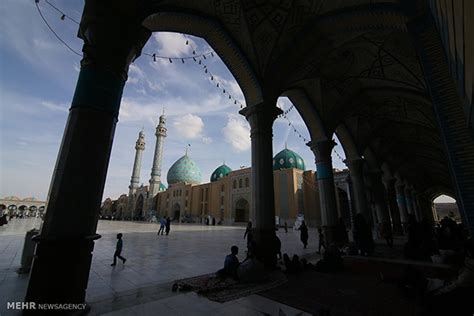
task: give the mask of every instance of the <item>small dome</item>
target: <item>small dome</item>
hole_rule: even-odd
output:
[[[159,190],[160,191],[166,191],[167,189],[167,187],[161,182],[160,181]]]
[[[175,162],[171,167],[168,172],[167,176],[167,180],[168,184],[173,184],[181,182],[184,182],[192,184],[200,184],[202,176],[201,177],[201,172],[199,168],[194,161],[190,159],[188,155],[186,154]]]
[[[216,181],[221,178],[225,176],[230,172],[233,170],[225,164],[224,164],[215,169],[215,170],[211,175],[210,181],[212,182]]]
[[[304,160],[295,152],[286,148],[285,149],[281,151],[277,154],[275,156],[273,159],[273,170],[287,169],[294,168],[299,169],[304,171],[305,167]]]

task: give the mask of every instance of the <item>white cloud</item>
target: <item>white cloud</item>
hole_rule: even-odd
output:
[[[210,137],[202,137],[202,142],[205,144],[209,144],[213,142],[213,139]]]
[[[52,102],[46,101],[44,101],[40,103],[42,106],[48,109],[53,111],[57,111],[68,112],[67,105],[65,104],[56,104]]]
[[[236,152],[242,152],[250,149],[251,144],[250,139],[250,128],[248,124],[244,119],[239,117],[235,115],[230,115],[228,119],[227,125],[222,129],[222,133],[226,142],[229,143]]]
[[[201,135],[203,130],[204,124],[202,120],[199,116],[191,114],[186,114],[186,115],[176,118],[173,123],[173,127],[174,127],[176,132],[180,135],[187,139],[194,139],[202,136]]]
[[[186,39],[183,34],[178,33],[164,32],[157,32],[152,35],[159,47],[157,54],[163,56],[187,56],[192,54],[192,48],[197,46],[195,42],[189,37]],[[188,45],[185,44],[188,39]],[[168,62],[168,59],[163,61]]]

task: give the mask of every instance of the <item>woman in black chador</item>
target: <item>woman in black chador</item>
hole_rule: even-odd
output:
[[[308,240],[308,228],[305,223],[305,221],[302,221],[302,223],[299,229],[300,229],[300,238],[304,246],[304,248],[307,248]]]

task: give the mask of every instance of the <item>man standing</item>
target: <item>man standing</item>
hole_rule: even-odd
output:
[[[170,225],[171,221],[170,217],[167,217],[167,219],[165,221],[166,235],[169,235],[170,229]]]
[[[163,216],[160,220],[160,227],[158,232],[157,235],[160,235],[160,231],[162,236],[163,234],[165,229],[166,223],[165,217]]]

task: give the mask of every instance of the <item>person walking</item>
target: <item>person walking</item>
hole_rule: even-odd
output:
[[[171,221],[170,217],[167,217],[166,222],[165,220],[165,225],[166,235],[169,235],[170,229],[170,225]]]
[[[325,248],[324,249],[326,252],[326,247],[325,238],[323,233],[322,228],[318,228],[319,243],[318,248],[318,252],[316,253],[320,254],[321,252],[321,248]]]
[[[288,233],[288,226],[286,220],[284,223],[284,227],[285,233]]]
[[[304,219],[300,227],[300,238],[304,246],[304,248],[307,248],[308,240],[308,227],[306,225]]]
[[[166,224],[166,220],[164,216],[160,219],[160,227],[158,231],[157,235],[160,235],[160,231],[162,236],[163,235],[165,228]]]
[[[125,264],[126,260],[126,258],[122,257],[121,254],[123,247],[123,243],[122,238],[123,234],[122,233],[118,233],[116,237],[117,238],[116,249],[114,255],[113,264],[112,262],[111,266],[115,266],[116,265],[117,257],[123,261],[123,264]]]

